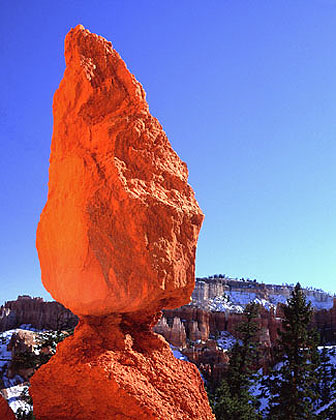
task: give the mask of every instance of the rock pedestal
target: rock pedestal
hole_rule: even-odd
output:
[[[127,419],[158,420],[213,419],[198,369],[190,363],[178,360],[174,357],[167,342],[160,336],[153,333],[147,325],[138,325],[133,329],[120,318],[121,325],[116,324],[116,317],[100,319],[101,325],[87,323],[87,320],[81,322],[74,335],[58,345],[56,355],[32,377],[32,395],[34,403],[34,415],[40,420],[90,419],[101,420],[120,420]]]
[[[65,40],[66,71],[54,98],[54,128],[51,149],[48,199],[39,222],[36,241],[44,285],[54,298],[79,316],[80,322],[73,336],[59,345],[56,355],[33,376],[31,390],[37,420],[138,419],[213,419],[201,378],[194,365],[174,359],[167,343],[152,332],[152,325],[159,319],[161,308],[174,308],[189,302],[194,285],[194,268],[196,244],[203,217],[188,181],[187,167],[173,150],[160,124],[149,112],[144,91],[110,43],[79,25],[70,31]]]

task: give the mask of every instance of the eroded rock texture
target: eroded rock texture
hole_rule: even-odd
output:
[[[67,35],[65,43],[66,71],[54,98],[54,130],[51,148],[48,201],[41,215],[37,233],[37,246],[41,267],[43,284],[53,297],[78,315],[107,315],[113,312],[130,312],[148,309],[152,312],[163,307],[177,307],[189,301],[194,285],[194,261],[197,237],[204,217],[187,182],[188,172],[186,166],[173,150],[159,122],[150,115],[143,88],[129,71],[119,55],[106,40],[78,26]]]
[[[13,412],[8,405],[5,399],[0,395],[0,419],[3,420],[15,420],[15,417]]]
[[[48,201],[41,215],[37,233],[37,246],[44,285],[54,298],[79,315],[80,323],[73,336],[59,345],[56,355],[33,376],[31,390],[36,418],[40,420],[103,419],[213,419],[199,373],[193,365],[175,359],[167,343],[150,329],[158,319],[162,308],[173,308],[189,302],[194,285],[194,265],[196,245],[203,215],[187,182],[188,174],[186,166],[173,150],[159,122],[150,115],[143,88],[128,70],[118,54],[105,39],[78,26],[67,35],[65,43],[66,71],[54,98],[54,130],[51,149]]]
[[[160,336],[153,333],[147,325],[126,325],[122,319],[114,317],[82,320],[74,335],[59,344],[56,355],[45,365],[40,368],[32,378],[32,394],[34,405],[34,413],[38,420],[84,420],[88,419],[101,420],[122,420],[126,419],[149,420],[172,420],[213,419],[201,378],[197,368],[190,363],[178,360],[174,357],[167,342]]]

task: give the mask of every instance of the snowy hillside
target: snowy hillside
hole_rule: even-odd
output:
[[[268,310],[273,307],[276,308],[277,304],[281,303],[286,304],[289,295],[279,294],[274,293],[266,295],[265,297],[261,297],[261,294],[256,292],[227,290],[222,295],[209,298],[204,302],[210,310],[220,312],[229,312],[242,313],[245,307],[248,303],[253,302],[260,304]],[[323,309],[328,310],[333,307],[333,296],[326,294],[322,301],[312,294],[306,293],[307,301],[311,302],[314,309],[319,310]]]

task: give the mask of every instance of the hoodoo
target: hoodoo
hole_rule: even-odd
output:
[[[175,308],[189,302],[194,285],[195,250],[203,216],[188,181],[187,168],[174,151],[159,122],[150,114],[142,86],[128,70],[125,64],[109,42],[79,26],[70,31],[65,40],[66,69],[53,103],[54,125],[50,159],[48,200],[41,215],[37,231],[37,247],[44,285],[54,298],[79,316],[80,321],[74,335],[58,345],[57,354],[32,377],[31,386],[35,415],[38,420],[141,419],[164,420],[213,419],[201,377],[194,365],[176,359],[165,340],[152,331],[152,326],[160,317],[162,308]]]

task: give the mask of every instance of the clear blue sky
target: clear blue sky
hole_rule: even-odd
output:
[[[47,194],[48,162],[52,128],[52,98],[64,72],[63,41],[68,30],[79,23],[110,40],[145,89],[152,114],[160,120],[174,148],[188,165],[191,183],[206,217],[200,236],[197,259],[197,276],[219,273],[277,283],[297,281],[336,292],[336,0],[260,0],[106,1],[46,1],[2,0],[0,16],[0,76],[1,84],[0,107],[0,302],[24,294],[48,296],[40,282],[39,265],[35,248],[35,231]]]

